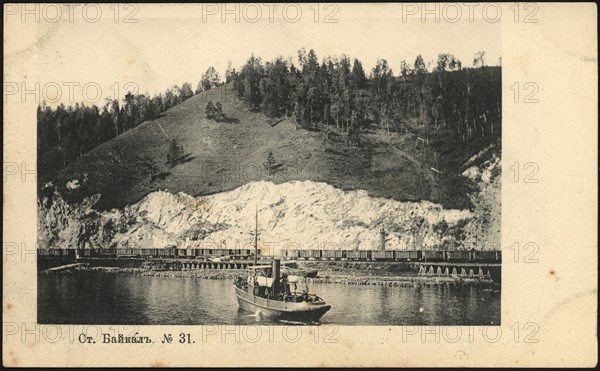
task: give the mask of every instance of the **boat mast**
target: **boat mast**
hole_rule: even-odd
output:
[[[255,221],[255,245],[254,264],[256,267],[257,263],[257,252],[258,234],[258,206],[256,206]]]

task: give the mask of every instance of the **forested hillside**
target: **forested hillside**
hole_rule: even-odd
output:
[[[282,58],[266,62],[253,55],[238,69],[229,66],[223,83],[213,67],[205,72],[194,93],[188,83],[151,98],[145,94],[128,94],[123,101],[109,101],[102,107],[79,105],[53,108],[43,105],[38,108],[38,170],[41,196],[57,193],[71,203],[96,194],[102,195],[96,207],[101,209],[119,207],[136,202],[150,192],[160,189],[196,195],[227,191],[251,181],[267,180],[279,183],[295,179],[323,181],[344,189],[365,189],[372,195],[402,200],[429,200],[454,208],[472,207],[469,195],[473,185],[470,179],[461,175],[467,160],[491,144],[499,154],[501,131],[501,67],[484,67],[484,54],[478,53],[471,68],[466,68],[450,54],[440,54],[436,66],[429,71],[420,55],[412,64],[402,63],[397,75],[383,58],[367,74],[359,60],[347,57],[325,58],[320,64],[314,51],[300,50],[296,64]]]

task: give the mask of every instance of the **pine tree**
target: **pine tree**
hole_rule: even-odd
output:
[[[235,69],[232,66],[231,60],[228,60],[225,75],[225,82],[228,83],[232,81],[233,81],[234,78],[236,73]]]
[[[402,60],[400,64],[401,77],[405,78],[411,74],[412,72],[411,68],[405,60]]]
[[[485,65],[485,56],[486,52],[484,51],[480,51],[475,54],[473,62],[473,67],[484,67]]]
[[[218,73],[214,67],[210,66],[204,74],[202,75],[201,80],[199,85],[201,85],[203,91],[206,91],[211,89],[220,85],[220,77]]]
[[[170,143],[169,149],[167,155],[167,163],[171,165],[171,166],[175,166],[184,156],[184,150],[183,145],[179,144],[175,138],[173,138]]]
[[[414,65],[414,73],[416,74],[420,74],[427,73],[427,69],[424,61],[421,55],[418,55],[416,58]]]
[[[352,69],[350,77],[350,82],[352,87],[356,89],[362,89],[366,87],[366,76],[361,63],[358,59],[354,59],[354,63]]]
[[[268,155],[267,153],[267,158],[263,165],[267,171],[269,175],[273,175],[275,171],[275,165],[276,163],[272,150],[269,150]]]
[[[213,105],[212,101],[210,101],[207,103],[206,110],[206,117],[210,119],[214,119],[215,117],[216,110],[214,105]]]
[[[214,112],[215,117],[214,117],[216,121],[222,121],[224,120],[224,116],[221,103],[217,101],[215,105],[215,114]]]

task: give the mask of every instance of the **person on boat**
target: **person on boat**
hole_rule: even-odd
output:
[[[303,301],[309,302],[307,301],[309,301],[309,297],[307,291],[305,290],[303,290],[303,296],[302,294]]]
[[[285,273],[283,273],[281,281],[281,287],[283,287],[284,294],[287,295],[290,293],[289,285],[288,280],[288,275]]]

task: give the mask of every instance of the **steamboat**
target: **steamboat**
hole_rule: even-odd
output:
[[[234,284],[239,307],[243,310],[254,313],[258,316],[280,320],[309,323],[318,321],[325,313],[331,309],[331,305],[327,304],[323,299],[314,294],[309,294],[307,277],[313,274],[293,275],[287,272],[282,272],[280,259],[274,258],[270,264],[257,265],[258,241],[258,211],[256,217],[254,265],[249,268],[249,274],[245,277],[238,276]],[[298,292],[298,285],[304,283],[304,288],[302,292]]]

